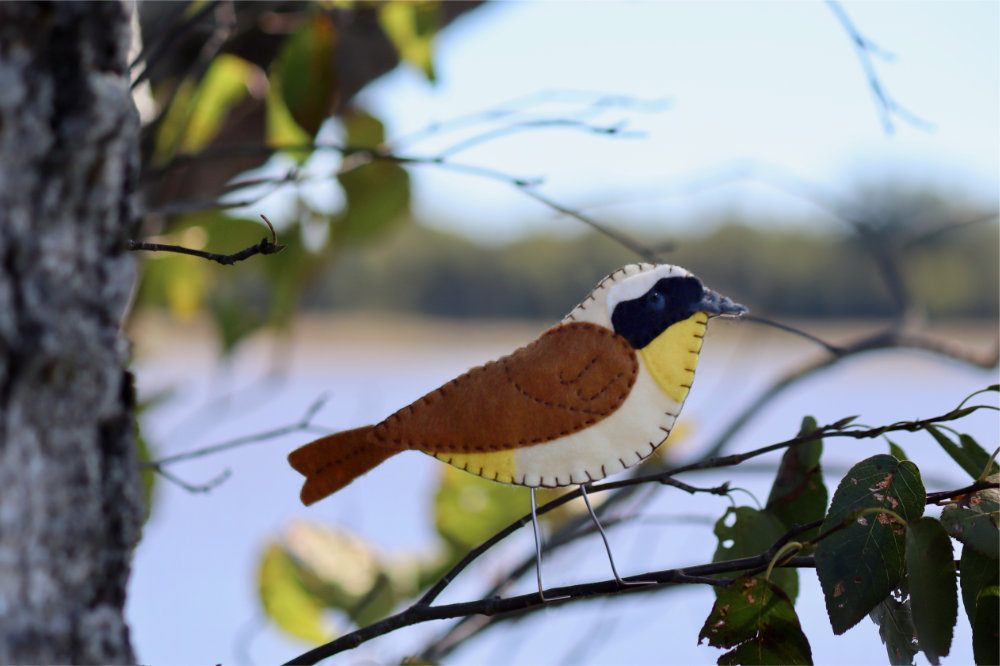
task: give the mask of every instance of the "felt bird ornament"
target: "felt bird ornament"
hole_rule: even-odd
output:
[[[689,392],[709,318],[720,315],[740,316],[746,308],[708,289],[691,272],[674,265],[642,263],[624,266],[602,280],[577,307],[533,342],[503,358],[472,369],[376,424],[323,437],[290,453],[290,465],[307,477],[300,496],[306,506],[334,493],[390,457],[407,450],[418,450],[469,472],[500,483],[531,487],[532,515],[535,511],[534,488],[578,485],[607,548],[607,540],[586,496],[586,485],[643,461],[667,438]],[[540,563],[537,571],[540,594],[542,590]],[[616,581],[623,583],[611,559]]]

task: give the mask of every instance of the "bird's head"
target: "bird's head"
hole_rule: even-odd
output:
[[[623,337],[636,349],[644,348],[675,323],[686,321],[697,313],[705,313],[708,317],[719,316],[739,316],[746,312],[747,308],[705,287],[697,277],[681,267],[663,264],[654,266],[616,282],[609,288],[606,299],[607,314],[614,331]]]

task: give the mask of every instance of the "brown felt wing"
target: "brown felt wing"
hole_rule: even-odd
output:
[[[546,442],[583,429],[599,421],[616,410],[628,395],[637,377],[638,363],[635,352],[625,339],[606,328],[591,323],[573,322],[550,328],[538,340],[506,357],[473,369],[396,413],[375,427],[371,436],[374,441],[393,447],[417,449],[434,453],[469,453],[505,450]]]

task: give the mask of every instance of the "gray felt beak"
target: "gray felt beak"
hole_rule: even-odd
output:
[[[701,311],[706,312],[711,316],[729,316],[738,317],[746,313],[749,310],[744,306],[733,301],[728,297],[722,296],[716,292],[706,288],[700,301],[699,301],[692,306],[692,311]]]

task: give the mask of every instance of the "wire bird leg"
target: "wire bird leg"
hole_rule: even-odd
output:
[[[585,485],[581,484],[580,487],[581,493],[591,517],[603,541],[616,582],[620,586],[625,586],[655,584],[656,581],[626,581],[621,578],[617,571],[606,534],[589,500]]]
[[[533,529],[536,548],[536,574],[539,594],[542,601],[547,602],[555,601],[569,598],[568,596],[552,597],[546,597],[543,591],[543,586],[541,570],[541,546],[536,509],[535,487],[530,488],[531,512]]]

